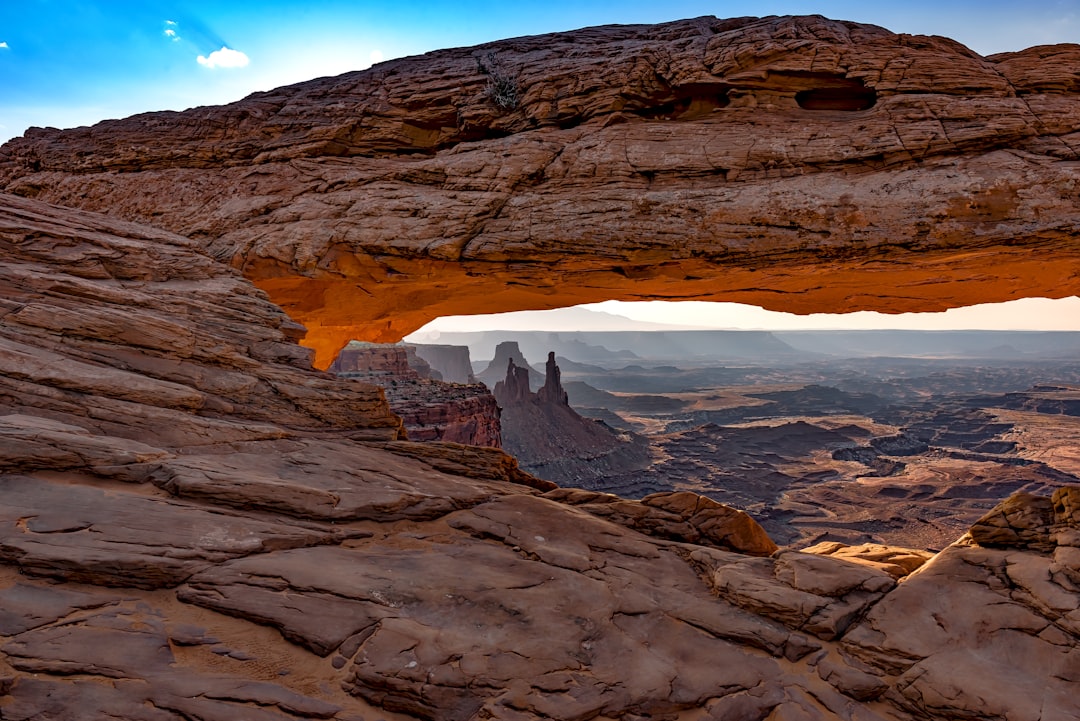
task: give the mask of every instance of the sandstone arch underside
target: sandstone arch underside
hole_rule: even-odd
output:
[[[74,130],[34,129],[0,149],[0,190],[133,220],[187,235],[240,270],[309,331],[305,341],[324,368],[347,340],[393,341],[440,315],[550,308],[606,299],[696,299],[741,301],[788,312],[924,311],[1031,296],[1080,295],[1080,45],[1049,46],[985,58],[948,39],[894,34],[878,27],[812,18],[702,18],[655,26],[613,26],[442,51],[250,96],[228,106],[148,114]],[[515,91],[511,103],[494,96],[499,85]]]

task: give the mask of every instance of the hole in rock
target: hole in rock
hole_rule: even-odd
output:
[[[797,103],[801,108],[811,110],[856,111],[867,110],[876,104],[877,96],[875,91],[856,82],[843,87],[827,87],[804,90],[796,93],[795,98]]]
[[[690,120],[706,116],[714,110],[727,107],[730,103],[727,85],[706,83],[683,85],[672,90],[674,97],[643,107],[634,107],[629,103],[626,109],[642,117],[652,119],[677,119]]]
[[[867,312],[798,316],[735,303],[606,302],[553,310],[439,318],[395,345],[351,344],[334,365],[339,374],[380,384],[413,440],[450,440],[478,445],[501,445],[528,473],[560,485],[637,498],[653,493],[687,490],[751,512],[777,543],[800,547],[825,540],[855,545],[869,542],[924,549],[946,547],[988,509],[1017,489],[1045,495],[1057,485],[1065,469],[1035,461],[1064,434],[1080,445],[1080,367],[1080,298],[1061,300],[1031,299],[929,313],[890,315]],[[621,278],[647,274],[648,266],[623,265]],[[894,512],[898,498],[907,504],[902,518]]]

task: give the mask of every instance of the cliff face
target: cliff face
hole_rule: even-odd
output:
[[[495,384],[493,393],[501,408],[503,447],[516,458],[524,469],[537,476],[560,484],[586,488],[595,487],[610,477],[644,472],[651,460],[647,441],[630,434],[620,433],[594,420],[582,417],[569,406],[567,395],[561,384],[561,375],[552,352],[548,356],[544,383],[534,394],[530,389],[528,366],[518,367],[512,356],[518,354],[516,344],[506,343],[499,347],[508,358],[505,379]]]
[[[707,17],[655,26],[614,26],[443,51],[258,94],[225,107],[148,114],[69,131],[36,129],[0,149],[0,189],[145,222],[192,237],[243,272],[310,331],[305,340],[324,368],[349,338],[389,342],[441,315],[556,307],[609,299],[705,299],[739,301],[797,313],[863,310],[922,311],[1029,296],[1062,297],[1079,293],[1076,201],[1080,95],[1073,70],[1080,60],[1080,46],[1062,45],[985,58],[945,38],[897,35],[881,28],[814,17],[719,20]],[[515,102],[498,104],[488,89],[500,85],[514,89]]]
[[[447,382],[469,384],[477,382],[472,369],[469,346],[464,346],[429,344],[411,344],[415,351],[416,355],[438,373],[442,380]]]
[[[413,441],[444,441],[468,445],[498,448],[502,445],[499,410],[496,400],[484,384],[447,383],[432,377],[434,372],[413,346],[363,343],[349,343],[329,369],[340,376],[367,381],[382,388],[391,410],[400,417],[409,439]]]

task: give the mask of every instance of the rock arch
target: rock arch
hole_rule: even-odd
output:
[[[874,26],[803,17],[724,20],[701,18],[655,26],[613,26],[444,51],[250,96],[229,106],[149,114],[75,130],[35,129],[0,149],[0,189],[179,231],[236,266],[309,330],[306,340],[323,368],[348,339],[394,340],[440,315],[549,308],[608,299],[696,299],[740,301],[789,312],[923,311],[1030,296],[1062,297],[1080,293],[1080,85],[1074,77],[1080,46],[1061,45],[984,58],[948,39],[898,35]],[[482,58],[496,58],[503,82],[516,86],[515,106],[490,102]]]

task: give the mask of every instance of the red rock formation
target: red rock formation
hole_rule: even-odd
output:
[[[467,445],[500,448],[502,444],[499,408],[495,398],[483,383],[465,384],[447,383],[431,378],[431,367],[418,356],[411,346],[352,342],[345,347],[329,369],[343,377],[364,380],[383,389],[391,410],[400,417],[411,441],[444,441]]]
[[[501,408],[503,447],[521,463],[523,469],[540,477],[560,484],[591,487],[611,477],[643,471],[651,461],[647,442],[639,437],[617,432],[604,424],[581,416],[569,406],[566,392],[561,385],[560,372],[553,353],[549,353],[544,384],[534,394],[530,389],[528,364],[521,368],[515,364],[514,355],[520,356],[516,343],[503,343],[497,349],[496,360],[502,355],[508,355],[506,378],[496,384],[493,393]]]
[[[429,374],[420,372],[411,365],[406,347],[400,345],[354,342],[345,347],[328,369],[331,373],[373,377],[386,377],[415,380],[422,377],[429,378]]]
[[[882,28],[815,17],[718,20],[706,17],[654,26],[614,26],[443,51],[262,93],[224,107],[145,115],[68,131],[36,129],[0,150],[0,189],[149,223],[191,236],[243,271],[310,331],[305,341],[324,368],[349,338],[392,342],[436,316],[563,306],[607,299],[702,299],[739,301],[790,312],[923,311],[1030,296],[1061,297],[1079,293],[1076,186],[1080,99],[1073,70],[1080,61],[1080,46],[1062,45],[985,58],[945,38],[896,35]],[[518,89],[515,108],[491,102],[492,66]]]
[[[473,385],[443,384],[437,381],[401,384],[388,395],[391,409],[401,417],[411,441],[443,441],[473,446],[502,448],[499,406],[490,392],[480,384]]]
[[[1074,615],[1080,600],[1080,489],[1063,489],[1047,503],[1013,499],[981,524],[989,527],[938,555],[898,586],[886,570],[833,557],[786,551],[765,557],[772,545],[746,515],[688,493],[658,494],[639,502],[551,487],[524,474],[499,450],[395,440],[400,426],[373,387],[303,368],[309,354],[288,340],[294,328],[260,292],[179,236],[0,194],[0,397],[0,717],[16,719],[273,720],[607,718],[629,721],[643,717],[859,719],[1075,718],[1079,632]]]
[[[1080,569],[1077,489],[1062,490],[1049,502],[1014,499],[898,585],[888,572],[830,556],[784,551],[765,558],[733,553],[716,540],[745,536],[743,519],[678,493],[639,503],[546,499],[501,451],[398,440],[400,424],[375,388],[310,370],[294,324],[263,293],[213,258],[228,259],[305,324],[325,366],[348,337],[394,338],[437,314],[555,306],[605,298],[694,297],[751,301],[782,310],[915,310],[1078,291],[1075,187],[1078,120],[1074,46],[983,59],[950,41],[819,19],[706,20],[602,29],[437,53],[259,95],[224,108],[149,115],[73,131],[36,131],[0,151],[6,189],[185,232],[187,237],[0,193],[0,717],[16,719],[450,719],[601,718],[798,719],[1078,718]],[[493,68],[518,83],[516,109],[488,100]]]

